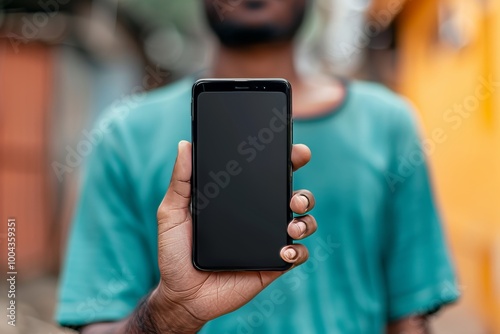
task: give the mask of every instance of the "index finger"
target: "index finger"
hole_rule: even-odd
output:
[[[310,161],[311,157],[311,152],[309,148],[305,145],[303,144],[294,144],[292,148],[292,152],[291,157],[293,167],[293,171],[295,171],[307,164]]]

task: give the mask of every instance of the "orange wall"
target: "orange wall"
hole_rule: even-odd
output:
[[[398,42],[400,49],[399,90],[413,101],[419,110],[424,126],[425,135],[432,141],[434,131],[444,131],[446,140],[434,141],[435,149],[429,153],[438,194],[451,243],[458,266],[465,300],[474,306],[491,326],[495,326],[495,333],[500,333],[500,275],[494,271],[495,266],[500,266],[500,142],[500,85],[486,89],[482,82],[490,79],[500,83],[500,11],[498,1],[442,0],[409,1],[398,22]],[[456,32],[460,32],[466,43],[461,47],[454,46],[441,37],[438,32],[444,21],[444,13],[448,13],[448,18],[453,17]],[[482,3],[489,5],[481,8]]]
[[[48,178],[50,165],[47,160],[48,138],[52,80],[52,54],[49,47],[38,44],[21,44],[15,50],[8,39],[0,39],[0,216],[0,234],[5,238],[7,219],[12,217],[16,219],[16,262],[19,279],[26,279],[45,272],[58,259],[58,255],[53,253],[54,240],[58,240],[56,231],[51,230],[51,193]],[[2,267],[7,265],[2,260]],[[7,251],[3,248],[1,254]]]

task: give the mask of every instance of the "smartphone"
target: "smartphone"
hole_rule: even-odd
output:
[[[286,270],[291,266],[280,258],[280,249],[293,242],[287,233],[287,226],[293,217],[289,205],[292,194],[292,172],[291,153],[292,145],[291,86],[285,79],[200,79],[194,83],[192,91],[192,115],[193,171],[191,183],[192,192],[193,246],[193,264],[198,270],[215,271],[252,270]]]

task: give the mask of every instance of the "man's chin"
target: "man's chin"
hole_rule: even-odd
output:
[[[276,27],[270,26],[251,27],[245,26],[227,25],[224,27],[213,27],[213,30],[222,45],[232,48],[239,48],[276,43],[276,42],[291,41],[294,34],[288,34]]]
[[[228,12],[225,18],[221,20],[218,14],[213,7],[208,6],[206,12],[209,26],[218,38],[222,45],[229,47],[246,47],[293,40],[303,21],[306,11],[304,7],[298,7],[293,9],[287,14],[288,18],[281,18],[279,14],[272,11],[273,8],[266,8],[254,10],[252,15],[249,15],[250,10],[245,10]]]

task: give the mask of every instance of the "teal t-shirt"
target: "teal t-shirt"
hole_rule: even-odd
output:
[[[200,332],[223,334],[276,333],[382,333],[388,321],[414,314],[430,312],[458,297],[455,278],[433,198],[427,168],[418,136],[416,122],[404,100],[380,85],[355,81],[347,84],[347,96],[342,106],[322,117],[294,120],[294,142],[307,144],[312,152],[312,162],[294,174],[294,189],[308,188],[316,195],[317,203],[312,213],[319,223],[318,232],[302,242],[310,249],[310,259],[305,264],[285,274],[242,308],[209,322]],[[193,78],[187,78],[164,88],[117,103],[96,125],[95,130],[86,136],[93,150],[88,156],[78,205],[70,237],[60,287],[57,321],[62,324],[75,325],[122,319],[130,314],[138,303],[158,282],[156,212],[168,186],[179,140],[190,139],[190,103]]]

